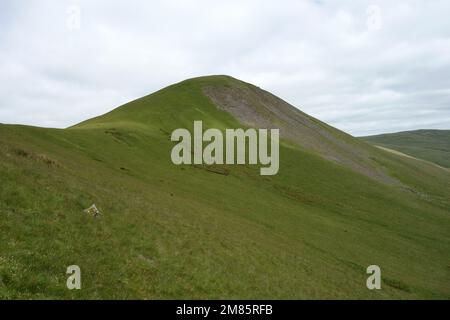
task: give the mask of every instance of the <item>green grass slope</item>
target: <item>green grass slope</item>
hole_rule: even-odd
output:
[[[361,138],[370,143],[395,150],[396,150],[411,156],[433,162],[443,167],[450,168],[450,130],[416,130],[414,131],[410,131],[363,137]]]
[[[369,158],[359,160],[392,178],[394,183],[363,174],[357,168],[329,159],[319,152],[285,139],[280,147],[280,172],[274,176],[259,176],[259,166],[238,165],[218,166],[174,166],[170,160],[171,142],[169,137],[172,130],[181,127],[191,128],[193,120],[203,120],[205,127],[234,128],[243,126],[234,116],[217,106],[204,93],[204,86],[230,87],[247,91],[250,85],[228,77],[217,76],[187,80],[125,105],[111,112],[68,129],[52,129],[0,124],[0,298],[112,299],[121,298],[169,299],[176,298],[211,298],[286,299],[329,298],[377,299],[450,298],[450,173],[427,163],[384,152],[328,126],[322,139],[342,139],[354,147],[354,152],[366,152]],[[370,291],[366,287],[366,267],[373,264],[380,265],[382,272],[382,289]],[[74,264],[79,265],[82,273],[82,289],[71,291],[66,288],[66,267]],[[82,211],[94,202],[102,213],[101,218],[94,219]],[[348,147],[341,151],[336,143],[336,153],[349,154]]]

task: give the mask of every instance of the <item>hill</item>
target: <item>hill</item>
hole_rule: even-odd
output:
[[[227,76],[211,76],[186,80],[129,103],[110,112],[67,129],[53,129],[0,124],[0,298],[66,298],[70,299],[127,298],[165,299],[184,298],[302,299],[307,298],[401,299],[450,297],[450,173],[434,165],[386,152],[331,127],[303,113],[262,89]],[[170,160],[171,148],[170,133],[177,128],[192,128],[193,120],[202,120],[205,127],[222,129],[248,126],[281,128],[280,172],[273,176],[261,176],[256,165],[174,165]],[[366,267],[373,264],[380,265],[382,272],[382,290],[366,289]],[[74,264],[79,265],[82,273],[82,289],[71,291],[66,288],[66,267]],[[103,214],[96,220],[82,211],[94,203]]]
[[[409,131],[371,136],[361,137],[368,142],[377,145],[399,151],[408,155],[433,162],[443,167],[450,168],[450,130],[417,130],[413,131]]]

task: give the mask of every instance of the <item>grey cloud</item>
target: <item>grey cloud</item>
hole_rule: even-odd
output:
[[[229,74],[269,90],[308,113],[354,135],[362,135],[421,128],[450,128],[450,23],[447,17],[450,7],[448,1],[376,1],[381,13],[381,29],[372,31],[367,25],[369,1],[292,1],[277,2],[262,0],[216,2],[181,0],[159,1],[105,1],[72,0],[68,1],[3,1],[0,5],[0,93],[0,122],[65,127],[90,117],[103,113],[128,101],[185,78],[207,74]],[[68,7],[75,5],[81,9],[81,24],[79,29],[71,30],[67,27]]]

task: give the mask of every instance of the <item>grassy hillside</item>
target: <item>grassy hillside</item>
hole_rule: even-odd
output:
[[[297,126],[280,123],[291,131],[300,126],[306,142],[296,132],[286,135],[280,148],[280,172],[274,176],[259,176],[259,166],[236,165],[220,166],[174,166],[170,160],[172,130],[180,127],[191,128],[193,120],[203,120],[204,127],[229,128],[243,127],[242,121],[219,106],[205,92],[205,88],[231,89],[256,111],[266,100],[256,101],[248,94],[265,95],[260,89],[228,77],[217,76],[187,80],[125,105],[105,115],[64,130],[8,125],[0,125],[0,298],[135,298],[158,299],[187,298],[338,298],[373,299],[450,298],[450,173],[427,163],[394,155],[364,143],[309,117]],[[382,290],[369,291],[366,287],[366,266],[378,264],[382,271]],[[69,291],[66,287],[66,267],[73,264],[79,265],[82,273],[82,290]],[[94,219],[82,211],[94,202],[102,213],[101,218]],[[356,160],[345,161],[353,153]]]
[[[414,131],[410,131],[364,137],[362,138],[370,143],[395,150],[399,151],[408,155],[433,162],[443,167],[450,168],[450,130],[418,130]]]

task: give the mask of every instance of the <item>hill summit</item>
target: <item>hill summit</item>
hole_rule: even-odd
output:
[[[342,165],[365,175],[386,183],[397,183],[383,171],[371,156],[371,148],[367,148],[366,144],[302,112],[293,106],[268,92],[253,85],[228,76],[221,75],[195,78],[186,80],[124,105],[104,115],[79,124],[74,128],[92,128],[119,125],[125,121],[129,124],[145,126],[150,129],[170,132],[178,127],[191,127],[193,121],[201,119],[210,127],[226,128],[231,126],[242,126],[254,128],[280,128],[281,137],[300,148],[317,154],[331,161]]]

